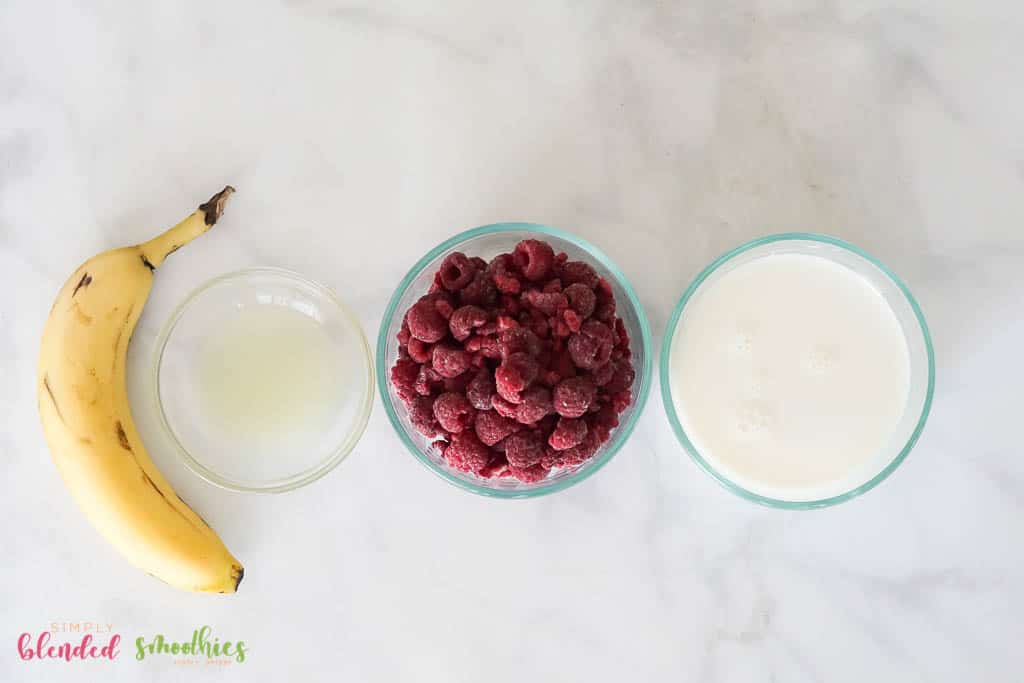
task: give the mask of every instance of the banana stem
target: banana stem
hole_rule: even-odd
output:
[[[159,267],[168,255],[210,229],[218,220],[222,214],[227,198],[235,191],[233,187],[228,186],[214,195],[206,202],[200,205],[197,210],[181,222],[154,238],[139,245],[144,263],[152,269]]]

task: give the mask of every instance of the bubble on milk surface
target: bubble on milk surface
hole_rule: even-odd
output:
[[[771,429],[775,422],[775,412],[772,406],[767,401],[751,400],[740,403],[737,407],[735,415],[735,432],[738,437],[745,440],[761,438],[765,433]]]
[[[808,353],[805,359],[805,365],[808,370],[814,374],[822,375],[830,372],[838,365],[839,359],[838,349],[825,345],[818,345],[811,349]]]
[[[731,351],[743,355],[747,355],[752,354],[757,325],[748,321],[738,323],[731,338],[728,343]]]
[[[752,350],[752,339],[749,334],[739,333],[733,338],[733,348],[740,353],[750,353]]]

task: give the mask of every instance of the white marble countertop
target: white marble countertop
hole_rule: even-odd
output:
[[[6,485],[0,500],[0,681],[137,680],[527,681],[1019,681],[1024,669],[1024,461],[1018,439],[1024,366],[1024,6],[1014,2],[773,1],[442,3],[402,0],[365,4],[325,0],[148,3],[5,1],[0,10],[0,441]],[[560,495],[502,503],[461,492],[428,472],[401,447],[377,402],[367,434],[348,461],[314,486],[282,496],[229,495],[195,478],[161,440],[145,382],[156,331],[184,294],[213,275],[253,264],[292,268],[333,287],[354,306],[372,339],[391,289],[415,259],[454,231],[499,220],[530,220],[565,227],[604,247],[631,277],[659,339],[670,309],[690,278],[718,253],[759,234],[792,230],[826,231],[866,247],[902,275],[921,302],[935,337],[938,380],[931,420],[914,453],[888,481],[860,499],[829,510],[799,513],[759,508],[731,495],[698,470],[675,442],[655,391],[630,443],[599,474]],[[80,262],[95,252],[144,239],[227,182],[239,188],[221,225],[165,265],[130,350],[133,408],[155,461],[247,565],[241,591],[230,597],[182,594],[129,567],[87,524],[64,489],[46,451],[36,412],[34,373],[40,331],[56,289]],[[127,641],[115,662],[21,662],[16,655],[17,634],[82,620],[111,624]],[[251,654],[243,665],[188,670],[166,658],[135,661],[134,637],[159,633],[180,640],[205,623],[221,639],[244,639]]]

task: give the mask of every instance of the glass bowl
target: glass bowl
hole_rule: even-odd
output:
[[[209,482],[230,490],[253,492],[283,492],[303,486],[325,475],[350,453],[366,428],[373,400],[373,370],[369,347],[357,319],[331,290],[298,274],[277,268],[256,268],[223,275],[200,286],[175,309],[158,336],[153,365],[155,398],[162,426],[188,467]],[[278,361],[265,371],[267,355]]]
[[[377,379],[382,400],[389,419],[402,442],[417,459],[440,477],[465,490],[482,495],[501,498],[533,497],[562,490],[587,478],[603,466],[615,455],[632,433],[650,390],[652,367],[651,335],[645,313],[633,289],[622,272],[603,252],[580,238],[558,229],[533,223],[500,223],[480,227],[458,234],[435,247],[416,263],[399,284],[383,316],[377,342]],[[537,483],[525,483],[508,478],[488,479],[451,468],[430,446],[432,440],[421,435],[412,426],[405,407],[391,386],[390,370],[397,359],[398,345],[396,338],[407,309],[427,292],[442,261],[450,252],[459,251],[488,260],[500,253],[511,252],[519,241],[530,238],[542,239],[550,243],[556,252],[565,251],[571,260],[585,260],[612,285],[618,312],[631,338],[632,360],[637,373],[633,386],[634,401],[620,416],[620,425],[591,459],[575,467],[555,471],[547,478]]]
[[[903,461],[912,449],[923,429],[929,413],[934,389],[934,355],[929,331],[921,310],[905,284],[889,269],[876,259],[853,245],[829,236],[809,233],[787,233],[767,236],[744,244],[722,255],[705,268],[685,291],[676,305],[668,322],[660,354],[660,382],[665,411],[678,440],[698,465],[730,491],[752,502],[785,509],[807,509],[829,506],[844,502],[873,488],[889,476]],[[910,387],[902,418],[883,452],[840,490],[832,491],[823,496],[783,498],[759,494],[741,485],[714,466],[699,451],[682,425],[673,395],[670,367],[675,335],[686,315],[687,304],[701,293],[702,287],[734,268],[757,258],[775,254],[803,254],[823,257],[852,270],[864,278],[882,295],[893,311],[907,342],[910,365]]]

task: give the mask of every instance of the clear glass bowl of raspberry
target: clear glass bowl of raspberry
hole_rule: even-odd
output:
[[[385,311],[378,336],[376,360],[377,379],[386,413],[401,440],[417,459],[442,478],[472,493],[501,498],[533,497],[562,490],[592,475],[616,454],[632,433],[650,390],[653,359],[649,326],[642,306],[622,271],[598,248],[562,230],[533,223],[499,223],[468,230],[443,242],[420,259],[400,282]]]

